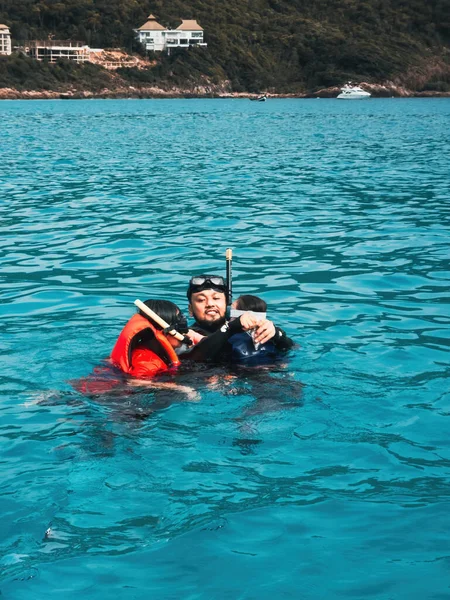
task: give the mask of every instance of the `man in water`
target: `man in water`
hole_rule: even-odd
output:
[[[222,328],[227,328],[226,316],[227,304],[227,287],[223,277],[214,275],[199,275],[191,278],[187,292],[189,303],[189,313],[195,319],[195,323],[191,329],[203,335],[208,336]],[[270,340],[278,350],[284,351],[293,347],[294,343],[283,330],[275,326],[272,321],[265,319],[258,326],[253,337],[255,343],[264,344]]]

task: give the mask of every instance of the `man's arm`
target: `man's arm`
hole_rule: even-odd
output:
[[[294,342],[286,334],[281,328],[276,327],[272,321],[264,320],[259,325],[256,330],[254,342],[263,344],[271,341],[278,350],[288,350],[294,346]]]
[[[286,335],[285,331],[278,327],[275,327],[275,334],[271,341],[278,350],[282,351],[286,351],[292,348],[295,344],[293,340]]]
[[[257,322],[254,316],[249,313],[245,313],[238,318],[226,323],[217,331],[204,338],[189,350],[178,357],[182,360],[191,360],[197,362],[210,362],[215,360],[223,352],[230,337],[237,333],[251,329],[256,326]]]

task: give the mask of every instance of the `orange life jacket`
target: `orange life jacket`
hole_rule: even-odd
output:
[[[127,391],[125,383],[111,366],[103,366],[101,367],[95,367],[92,373],[80,379],[70,381],[73,388],[84,395],[89,396],[106,396],[114,393],[117,391],[123,397]]]
[[[111,359],[113,363],[126,373],[138,377],[152,377],[159,373],[165,372],[174,367],[178,366],[180,362],[173,348],[164,334],[159,330],[147,319],[139,314],[135,314],[128,322],[120,334],[111,354]],[[151,350],[144,345],[139,343],[139,339],[142,334],[149,330],[152,332],[154,339],[157,344],[157,352]]]

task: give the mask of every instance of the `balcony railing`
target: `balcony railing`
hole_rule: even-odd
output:
[[[87,46],[85,42],[66,40],[49,40],[41,41],[35,40],[37,41],[29,41],[27,44],[29,48],[56,48],[54,47],[63,48],[82,48]]]

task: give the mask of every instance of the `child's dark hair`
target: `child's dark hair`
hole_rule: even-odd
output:
[[[259,312],[267,312],[267,306],[266,302],[262,299],[256,296],[252,295],[241,295],[236,301],[236,310]]]
[[[180,311],[176,304],[166,300],[154,299],[149,299],[144,302],[145,305],[156,313],[159,317],[165,321],[170,325],[172,325],[176,323],[180,314]],[[138,313],[148,319],[150,319],[146,314],[141,311]],[[151,320],[151,321],[158,330],[162,328]]]

